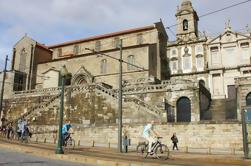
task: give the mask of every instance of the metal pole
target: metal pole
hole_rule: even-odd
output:
[[[119,152],[122,152],[122,39],[120,39],[120,50],[119,67],[119,86],[118,103],[118,148]]]
[[[5,67],[3,73],[3,77],[1,90],[0,103],[0,112],[1,124],[2,126],[2,122],[3,112],[2,114],[3,110],[2,108],[3,102],[3,97],[4,91],[4,87],[6,75],[6,71],[8,58],[8,55],[6,55],[5,63]]]
[[[62,75],[62,85],[61,85],[62,87],[61,92],[60,107],[60,111],[59,124],[58,137],[58,141],[57,145],[56,154],[64,154],[64,152],[62,146],[62,133],[63,121],[64,101],[64,91],[65,77],[66,76]]]

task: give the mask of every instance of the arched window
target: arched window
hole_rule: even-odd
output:
[[[246,106],[251,106],[251,91],[246,97]]]
[[[200,81],[199,79],[199,84],[203,85],[205,88],[205,81],[201,79]]]
[[[128,71],[133,70],[135,70],[135,67],[131,65],[130,64],[135,64],[135,56],[134,55],[130,55],[130,57],[129,55],[127,59],[128,63],[131,63],[129,64],[127,66]]]
[[[187,31],[188,29],[188,20],[184,19],[186,20],[183,20],[183,31]]]
[[[183,61],[182,62],[183,66],[183,70],[191,70],[192,66],[192,57],[189,55],[191,54],[185,56],[185,54],[182,59]]]
[[[23,48],[20,53],[20,57],[19,68],[20,71],[25,72],[26,66],[26,58],[27,54],[25,50],[25,48]]]
[[[177,107],[177,122],[191,122],[191,103],[189,99],[190,98],[185,97],[181,97],[177,102],[176,109]]]
[[[204,58],[202,54],[198,54],[197,56],[196,54],[196,61],[197,71],[202,71],[204,68]]]
[[[170,63],[172,73],[176,73],[178,70],[178,60],[175,56],[173,59],[172,57],[170,62],[171,64]]]
[[[184,53],[182,58],[182,62],[183,72],[189,72],[192,68],[192,59],[191,52],[191,48],[188,48],[187,45],[184,49]]]
[[[98,53],[101,49],[101,41],[96,41],[95,44],[95,51],[98,51]]]
[[[106,74],[107,72],[107,61],[108,60],[104,59],[102,60],[101,61],[101,74]]]

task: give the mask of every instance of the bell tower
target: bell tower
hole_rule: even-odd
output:
[[[179,7],[178,5],[176,16],[177,29],[176,33],[177,41],[183,42],[194,41],[198,39],[198,23],[199,19],[197,14],[195,10],[194,10],[192,6],[192,2],[189,0],[182,0],[181,6]]]

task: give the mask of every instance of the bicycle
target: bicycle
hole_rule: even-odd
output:
[[[29,131],[30,130],[25,129],[24,133],[22,133],[18,139],[19,139],[21,143],[26,143],[30,142],[30,139],[32,135]]]
[[[75,147],[75,140],[70,136],[74,133],[69,133],[68,137],[64,140],[64,144],[63,144],[66,150],[67,149],[74,149]]]
[[[151,155],[155,155],[158,159],[165,160],[169,158],[170,152],[168,147],[164,144],[162,144],[160,140],[163,137],[156,137],[156,139],[157,139],[155,143],[154,142],[152,146],[152,150],[153,154]],[[140,142],[137,146],[136,150],[138,154],[140,154],[144,156],[144,153],[146,153],[145,157],[143,158],[147,158],[148,154],[149,156],[148,147],[149,149],[148,143],[144,142]]]

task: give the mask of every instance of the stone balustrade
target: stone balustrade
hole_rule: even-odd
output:
[[[13,97],[15,98],[19,98],[29,96],[29,97],[34,96],[40,96],[51,95],[55,95],[60,93],[61,87],[52,87],[54,88],[49,88],[35,89],[23,91],[16,91],[15,90],[14,95]]]
[[[125,80],[124,79],[123,84],[124,88],[126,86],[132,86],[144,84],[154,84],[158,83],[157,79],[154,77],[149,77],[145,78],[141,78],[133,79]]]
[[[125,100],[123,101],[128,102],[133,102],[145,108],[147,108],[146,111],[156,116],[156,115],[159,116],[161,115],[161,112],[164,112],[155,106],[150,105],[146,103],[146,102],[135,97],[127,97],[123,99]]]
[[[129,95],[145,93],[156,92],[166,92],[176,90],[180,90],[190,88],[196,88],[194,82],[190,80],[181,80],[163,81],[159,84],[149,84],[153,80],[145,79],[141,79],[134,81],[140,83],[139,85],[127,86],[123,87],[123,95]],[[42,109],[48,106],[56,100],[60,96],[60,92],[61,88],[59,86],[54,88],[36,89],[36,90],[16,92],[16,96],[40,96],[48,96],[48,101],[39,104],[29,109],[29,111],[20,116],[26,117],[30,115],[34,112],[38,112]],[[118,99],[118,90],[111,87],[107,85],[100,83],[93,84],[77,86],[66,86],[65,89],[66,93],[64,94],[67,95],[67,93],[71,93],[71,97],[82,92],[87,92],[94,91],[100,94],[104,95],[109,96],[114,99]],[[147,104],[146,102],[135,97],[130,96],[124,98],[124,102],[132,102],[144,108],[144,110],[156,116],[160,116],[163,110],[151,105]],[[181,88],[178,83],[183,83]],[[146,81],[148,84],[144,84]]]

